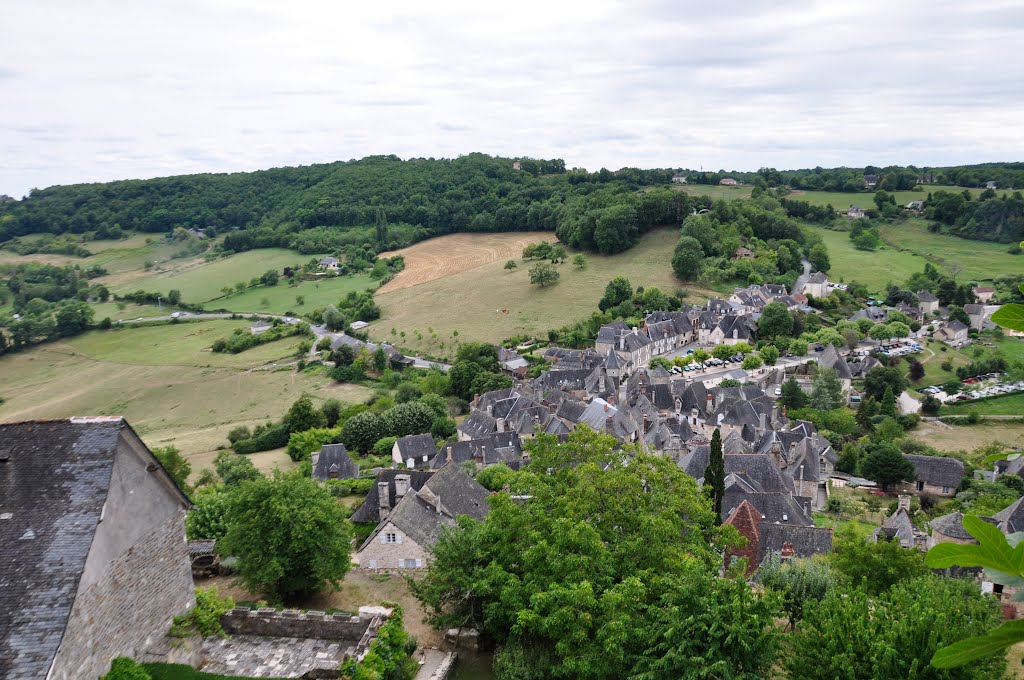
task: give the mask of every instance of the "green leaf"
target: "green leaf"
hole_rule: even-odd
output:
[[[1024,566],[1024,543],[1012,549],[1004,536],[998,528],[974,516],[966,516],[963,521],[964,527],[980,544],[968,545],[945,543],[934,546],[926,556],[926,564],[932,568],[944,568],[952,566],[982,567],[1010,574],[1021,574]]]
[[[986,635],[966,639],[944,648],[937,650],[931,661],[932,667],[944,669],[959,667],[973,661],[987,657],[999,652],[1007,647],[1024,640],[1024,620],[1006,622]]]
[[[1024,331],[1024,305],[1015,303],[1002,305],[991,317],[993,322],[1002,327],[1018,331]]]
[[[981,467],[987,467],[1001,460],[1014,460],[1020,457],[1022,454],[1017,453],[1003,452],[1005,453],[993,454],[984,458],[981,463]]]

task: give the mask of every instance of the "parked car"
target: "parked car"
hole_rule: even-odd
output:
[[[780,385],[778,388],[777,386],[774,392],[775,396],[781,396],[782,394],[782,389]]]

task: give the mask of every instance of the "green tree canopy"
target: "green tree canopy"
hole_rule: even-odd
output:
[[[684,281],[696,279],[700,273],[704,258],[704,253],[698,240],[690,236],[682,236],[675,247],[671,263],[673,271],[677,278]]]
[[[871,448],[861,467],[861,473],[867,478],[879,483],[883,489],[887,489],[891,485],[907,481],[914,481],[916,472],[913,464],[905,458],[898,448],[888,443],[882,443]]]
[[[275,471],[275,476],[241,483],[231,494],[227,518],[228,530],[223,540],[224,551],[238,557],[238,573],[241,580],[251,591],[278,597],[287,602],[320,591],[329,584],[337,585],[351,565],[350,546],[351,530],[343,508],[335,502],[328,491],[313,480],[295,473],[287,474]]]
[[[791,314],[785,304],[778,302],[772,302],[765,306],[757,323],[759,338],[789,337],[792,333],[794,322]]]

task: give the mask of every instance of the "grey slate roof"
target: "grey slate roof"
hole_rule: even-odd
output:
[[[727,486],[722,505],[722,516],[723,520],[746,499],[761,515],[765,523],[787,523],[794,526],[814,526],[813,522],[806,511],[794,497],[787,493],[774,492],[770,493],[751,491],[747,490],[741,482]]]
[[[897,511],[885,519],[881,527],[875,531],[873,535],[876,540],[884,537],[888,540],[896,540],[905,548],[910,548],[914,547],[914,529],[913,522],[906,510],[898,507]]]
[[[961,482],[965,474],[965,468],[963,462],[953,458],[933,456],[913,455],[904,456],[914,464],[917,479],[936,486],[943,486],[955,489]]]
[[[933,531],[940,533],[948,537],[964,540],[971,540],[974,538],[963,528],[963,514],[958,511],[932,519],[929,523]]]
[[[1007,534],[1024,531],[1024,498],[1022,498],[995,514],[992,518],[998,522],[1001,530]]]
[[[482,438],[496,431],[497,424],[495,418],[487,415],[483,410],[474,410],[470,414],[458,427],[458,431],[464,433],[472,439]]]
[[[769,554],[780,552],[784,543],[792,543],[796,557],[811,557],[817,554],[826,554],[832,552],[832,530],[824,527],[804,526],[794,526],[783,523],[763,523],[759,525],[760,533],[759,557],[762,562]]]
[[[430,434],[419,434],[417,435],[409,435],[399,438],[396,442],[403,460],[406,461],[410,458],[414,458],[414,465],[431,461],[437,454],[437,449],[436,444],[433,438]]]
[[[138,438],[122,418],[104,418],[25,422],[0,425],[0,679],[45,679],[62,639],[109,488],[116,452],[123,435]],[[188,498],[179,492],[182,505],[188,506]]]
[[[940,300],[933,293],[927,290],[923,290],[917,293],[920,302],[937,302]]]
[[[376,482],[370,489],[364,502],[351,517],[350,522],[380,522],[378,483],[387,481],[390,507],[394,508],[396,499],[395,479],[396,475],[408,475],[410,479],[410,488],[415,491],[419,490],[434,473],[434,471],[388,469],[378,472]]]
[[[422,498],[439,499],[443,510],[454,516],[467,515],[475,519],[482,520],[490,509],[487,500],[490,494],[486,489],[455,464],[449,463],[436,472],[418,492]]]
[[[323,481],[330,479],[353,479],[359,476],[359,468],[357,463],[350,458],[344,444],[324,444],[319,453],[312,475],[316,479]]]
[[[502,432],[489,435],[483,438],[452,443],[443,446],[431,463],[435,469],[443,467],[447,462],[452,461],[457,465],[467,461],[477,461],[486,466],[503,462],[514,468],[518,468],[522,460],[522,444],[518,432]]]

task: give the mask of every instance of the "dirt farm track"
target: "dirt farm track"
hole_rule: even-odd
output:
[[[513,232],[509,233],[464,233],[441,236],[395,251],[382,253],[380,257],[404,256],[406,268],[391,281],[376,291],[381,294],[400,290],[449,276],[500,260],[521,259],[522,250],[527,244],[540,241],[556,241],[552,232]]]

